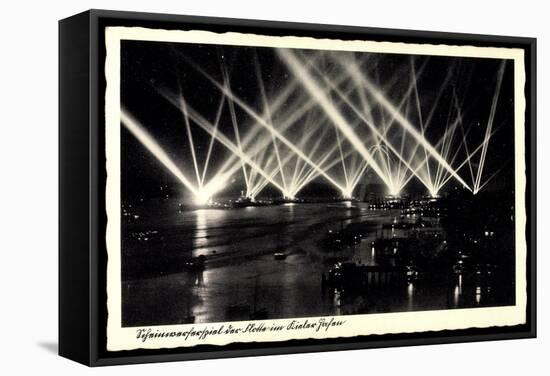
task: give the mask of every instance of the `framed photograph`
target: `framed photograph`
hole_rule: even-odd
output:
[[[91,10],[60,21],[60,200],[59,354],[87,365],[101,365],[535,337],[535,39],[523,38]]]

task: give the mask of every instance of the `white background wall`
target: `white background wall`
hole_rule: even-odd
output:
[[[253,1],[236,0],[152,1],[95,1],[54,2],[6,1],[2,3],[0,27],[0,88],[2,96],[0,107],[0,237],[0,375],[41,373],[65,375],[96,374],[218,374],[290,375],[304,373],[310,375],[347,374],[353,372],[370,375],[417,374],[425,375],[504,374],[542,374],[550,369],[549,325],[547,320],[549,279],[544,265],[548,265],[548,238],[543,237],[549,222],[540,216],[548,213],[548,178],[549,148],[545,146],[550,130],[545,127],[548,101],[548,48],[550,22],[544,1],[413,1],[409,0],[347,1],[343,0],[306,2],[297,0]],[[538,37],[538,124],[539,202],[539,338],[535,340],[508,341],[310,354],[104,368],[92,370],[56,356],[57,322],[57,20],[89,8],[98,8],[308,22],[442,31]]]

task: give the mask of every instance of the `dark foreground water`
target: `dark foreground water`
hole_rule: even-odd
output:
[[[390,223],[399,215],[399,211],[371,211],[362,203],[298,204],[225,210],[221,209],[206,209],[178,212],[176,202],[166,201],[142,212],[136,223],[123,225],[123,249],[122,314],[124,326],[158,325],[197,322],[215,322],[347,314],[459,308],[511,304],[509,291],[489,283],[480,283],[476,278],[454,274],[428,282],[415,282],[396,287],[381,289],[372,288],[362,293],[344,293],[322,287],[322,276],[336,260],[348,260],[369,265],[377,265],[379,257],[371,245],[383,223]],[[338,251],[327,250],[320,245],[328,230],[338,230],[351,223],[364,223],[360,228],[364,235],[361,244]],[[184,258],[206,256],[206,268],[202,271],[192,271],[177,267]],[[283,252],[289,256],[282,260],[274,260],[274,252]]]

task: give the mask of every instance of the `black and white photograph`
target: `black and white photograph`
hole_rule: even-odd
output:
[[[404,375],[408,376],[545,375],[550,347],[549,300],[550,274],[543,269],[549,264],[550,163],[549,74],[550,29],[544,1],[501,2],[420,0],[311,2],[291,0],[261,1],[98,0],[71,2],[20,1],[3,3],[1,71],[3,96],[0,159],[2,166],[1,375],[117,375],[283,376]]]
[[[197,40],[171,38],[141,38],[136,30],[119,28],[133,37],[120,36],[115,51],[107,49],[107,60],[115,61],[117,81],[107,81],[107,113],[116,113],[112,141],[107,132],[107,160],[115,161],[107,175],[120,195],[109,204],[112,242],[110,265],[117,271],[109,281],[110,318],[135,341],[129,348],[164,345],[169,336],[170,347],[213,342],[228,328],[235,328],[230,341],[302,338],[521,324],[525,319],[525,266],[519,262],[525,257],[524,164],[521,111],[524,105],[521,61],[514,49],[493,49],[371,43],[311,43],[272,37],[272,46],[241,34],[229,42],[215,33],[198,34]],[[189,341],[189,332],[169,328],[188,328],[198,342]],[[402,323],[394,327],[386,318]]]

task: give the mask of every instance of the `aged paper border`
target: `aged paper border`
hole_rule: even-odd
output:
[[[360,335],[415,332],[516,325],[526,323],[527,286],[526,263],[526,240],[525,236],[526,220],[525,194],[526,184],[526,163],[524,146],[525,136],[524,124],[526,104],[524,96],[525,77],[524,54],[522,49],[361,41],[348,41],[286,36],[279,37],[237,33],[217,33],[196,30],[188,31],[152,29],[137,27],[107,27],[105,31],[106,54],[105,71],[106,80],[105,107],[106,122],[105,127],[107,180],[106,189],[106,208],[108,220],[106,238],[108,256],[107,275],[107,305],[108,311],[107,334],[107,351],[185,347],[201,344],[223,345],[235,342],[262,342],[283,341],[293,339],[349,337]],[[120,40],[132,40],[248,46],[371,52],[466,57],[510,59],[514,61],[515,144],[516,276],[516,302],[514,306],[375,314],[333,316],[346,321],[344,325],[328,332],[290,331],[211,336],[204,340],[179,336],[157,338],[143,342],[136,337],[137,327],[121,327],[121,232],[120,187]],[[198,331],[217,327],[212,323],[199,324],[152,326],[154,332],[182,333],[192,329]],[[257,323],[287,325],[291,318],[285,319],[253,321]],[[231,322],[235,326],[243,326],[250,322]],[[312,322],[320,318],[307,318]]]

